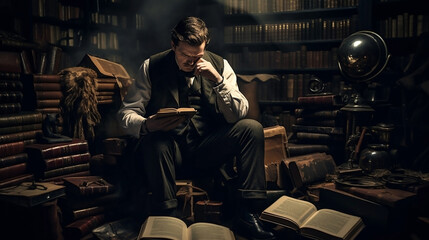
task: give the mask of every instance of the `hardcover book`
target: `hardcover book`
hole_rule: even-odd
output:
[[[173,117],[179,117],[183,116],[185,117],[189,117],[189,118],[196,114],[197,111],[193,108],[189,108],[186,107],[182,108],[163,108],[159,110],[158,111],[155,116],[156,118]]]
[[[42,133],[42,130],[40,129],[38,130],[34,130],[22,132],[6,134],[7,135],[0,135],[0,144],[4,144],[9,143],[22,141],[32,139],[36,139],[36,137],[37,135]]]
[[[25,162],[16,164],[6,167],[0,168],[0,180],[2,180],[14,177],[27,173],[27,163]]]
[[[51,183],[28,182],[24,182],[19,185],[0,189],[0,200],[3,201],[26,207],[31,207],[57,198],[65,195],[65,187]]]
[[[310,202],[303,200],[297,199],[284,195],[262,212],[260,219],[264,221],[280,225],[296,231],[303,236],[313,239],[324,239],[347,240],[355,239],[364,228],[365,225],[361,218],[357,216],[330,209],[323,209],[317,210],[316,206]]]
[[[27,140],[9,143],[4,144],[0,144],[0,155],[1,157],[5,157],[14,155],[25,152],[24,151],[26,145],[33,144],[36,142],[36,139],[29,139],[31,140]]]
[[[15,114],[11,114],[0,116],[0,127],[8,127],[12,126],[29,124],[42,123],[43,119],[43,115],[41,113],[33,112],[20,112],[22,113]]]
[[[86,176],[82,177],[70,177],[64,178],[64,184],[66,187],[66,189],[70,194],[86,196],[91,196],[112,193],[115,189],[114,185],[111,184],[99,176]]]
[[[32,144],[25,147],[25,151],[28,153],[30,158],[34,159],[43,160],[58,157],[88,152],[89,151],[88,144],[86,140],[76,139],[72,139],[72,141],[70,142],[45,144],[39,143]]]
[[[0,158],[0,168],[2,168],[26,162],[28,158],[28,154],[26,153],[19,153],[19,154],[8,156]]]
[[[200,222],[194,223],[187,227],[186,223],[178,218],[166,216],[149,216],[143,224],[142,224],[140,232],[137,238],[138,240],[143,239],[158,239],[177,240],[200,239],[211,239],[234,240],[235,237],[232,231],[228,228],[224,226],[212,223]]]

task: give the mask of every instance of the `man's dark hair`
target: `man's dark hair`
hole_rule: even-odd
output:
[[[181,20],[180,20],[178,24],[172,29],[171,34],[171,39],[175,45],[178,45],[179,41],[183,41],[187,43],[192,46],[199,46],[205,42],[207,46],[210,41],[209,31],[205,23],[202,19],[195,17],[187,17]]]

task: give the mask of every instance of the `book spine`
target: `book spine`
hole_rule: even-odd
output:
[[[323,95],[319,96],[304,96],[298,97],[298,104],[300,104],[306,107],[326,106],[333,106],[335,103],[335,95]]]
[[[59,107],[60,103],[60,99],[42,99],[44,100],[39,99],[37,101],[36,99],[36,104],[37,108],[54,108]]]
[[[20,73],[22,72],[21,65],[21,57],[19,52],[9,51],[0,51],[0,72],[9,72]]]
[[[80,164],[64,167],[50,170],[43,172],[43,174],[42,178],[46,179],[47,178],[51,178],[55,177],[72,173],[84,171],[89,170],[90,166],[89,163],[83,163],[85,164]]]
[[[35,109],[35,111],[43,114],[56,113],[61,113],[61,109],[59,107],[55,108],[57,107],[51,107],[49,108],[39,108]]]
[[[20,80],[21,76],[21,73],[7,72],[0,72],[0,79],[3,80]]]
[[[94,206],[96,207],[92,207],[83,209],[73,210],[72,212],[72,216],[74,220],[75,220],[87,217],[92,216],[103,213],[105,211],[105,207],[101,206]]]
[[[0,127],[8,127],[16,125],[20,125],[38,123],[42,123],[43,119],[43,115],[41,113],[31,112],[32,113],[14,114],[15,115],[0,116]]]
[[[60,83],[61,81],[61,77],[60,75],[50,74],[37,74],[33,75],[33,83]]]
[[[15,142],[32,139],[35,139],[37,135],[42,133],[42,130],[32,130],[34,131],[30,131],[15,133],[4,135],[0,135],[0,144]]]
[[[42,130],[42,123],[38,123],[36,124],[32,124],[20,125],[8,127],[1,127],[0,130],[0,134],[8,134],[24,132],[35,130]]]
[[[20,112],[22,108],[21,103],[7,103],[3,104],[0,104],[0,114],[11,114],[18,113]]]
[[[67,174],[66,174],[50,178],[40,179],[38,179],[42,182],[54,182],[57,184],[64,184],[64,180],[63,179],[67,177],[77,177],[86,176],[90,176],[91,174],[89,170],[85,170],[87,171],[83,171]]]
[[[333,127],[337,126],[337,123],[335,119],[311,119],[310,117],[310,119],[299,117],[297,118],[296,119],[296,124],[301,125],[320,126]]]
[[[14,177],[27,173],[27,163],[23,162],[25,163],[21,163],[6,167],[0,168],[0,180],[2,180]]]
[[[344,134],[344,129],[341,127],[334,127],[316,126],[309,126],[303,125],[296,124],[292,125],[292,130],[295,132],[308,132],[317,133],[336,134]]]
[[[112,91],[116,89],[116,83],[98,83],[97,86],[97,91]]]
[[[295,110],[295,117],[300,118],[309,118],[314,119],[312,118],[323,119],[335,119],[339,114],[340,110],[336,109],[332,110],[316,110],[308,109],[298,108],[296,109]]]
[[[60,91],[62,90],[61,85],[60,83],[34,83],[34,90],[37,91]]]
[[[24,152],[26,144],[27,145],[32,144],[36,142],[36,139],[31,139],[29,140],[21,141],[4,144],[0,144],[0,157],[5,157],[18,154]]]
[[[61,99],[63,96],[63,92],[61,91],[35,91],[36,99],[40,100],[51,99]]]
[[[2,168],[26,162],[28,158],[28,154],[26,153],[20,153],[18,154],[9,156],[1,158],[0,159],[0,168]]]
[[[29,173],[26,173],[26,174],[15,176],[17,177],[8,178],[0,181],[0,188],[3,188],[12,186],[16,186],[22,183],[23,182],[30,182],[34,180],[34,175]]]
[[[21,102],[23,98],[23,93],[18,91],[9,91],[7,92],[0,92],[0,102],[4,103],[8,103]]]
[[[49,159],[45,159],[45,170],[50,170],[68,166],[80,164],[87,163],[90,161],[90,153],[85,153],[81,154],[78,154],[67,156]]]
[[[14,80],[0,80],[0,90],[3,91],[21,91],[23,90],[23,86],[22,82]]]
[[[85,195],[90,196],[95,195],[108,193],[112,191],[113,190],[113,186],[109,185],[104,185],[106,186],[99,186],[93,187],[89,186],[85,187],[80,187],[79,190],[81,195]]]
[[[46,159],[75,154],[80,153],[88,152],[89,150],[88,144],[85,140],[81,142],[72,143],[65,145],[55,146],[53,147],[41,150],[41,155],[42,159]]]
[[[64,230],[65,232],[65,236],[69,237],[71,239],[79,239],[91,232],[93,229],[101,225],[105,222],[106,219],[104,214],[100,214],[98,215],[92,216],[78,220],[75,221],[66,226]]]

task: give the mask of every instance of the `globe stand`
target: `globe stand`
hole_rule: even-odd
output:
[[[347,162],[339,166],[339,170],[359,170],[359,166],[354,163],[357,159],[367,127],[375,111],[372,107],[368,105],[361,93],[367,87],[367,83],[374,81],[374,78],[382,72],[386,66],[390,55],[387,50],[387,47],[383,39],[377,33],[370,31],[360,31],[350,35],[342,41],[338,51],[338,63],[339,69],[345,80],[353,84],[353,90],[356,92],[351,95],[347,105],[339,110],[345,112],[347,117],[346,136],[347,141],[345,146],[346,150],[350,152]]]

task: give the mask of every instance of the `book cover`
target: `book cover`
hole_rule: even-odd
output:
[[[82,163],[84,164],[79,164],[63,167],[45,171],[41,173],[39,172],[34,172],[36,179],[43,178],[41,179],[51,178],[68,174],[73,173],[79,172],[86,171],[90,169],[90,164],[88,163]]]
[[[182,108],[165,108],[159,109],[155,116],[157,118],[169,117],[176,116],[185,116],[190,118],[191,117],[196,114],[197,111],[193,108],[189,108],[186,107]]]
[[[19,154],[8,156],[0,158],[0,168],[2,168],[10,166],[17,164],[26,162],[28,158],[28,154],[26,153],[19,153]]]
[[[9,178],[2,180],[0,180],[0,189],[12,186],[15,186],[20,184],[24,182],[30,182],[34,181],[34,175],[30,173],[24,173],[26,174],[19,175],[15,177]]]
[[[59,168],[67,166],[75,165],[79,164],[88,163],[90,162],[91,156],[89,152],[85,152],[85,153],[76,154],[65,156],[54,158],[45,159],[43,162],[44,163],[41,169],[39,170],[44,171],[45,171]]]
[[[3,144],[15,142],[32,139],[36,139],[36,137],[37,135],[42,133],[42,130],[40,129],[38,130],[34,130],[22,132],[6,134],[7,135],[0,135],[0,144]]]
[[[32,207],[45,202],[50,201],[57,198],[65,195],[65,187],[63,186],[50,183],[30,182],[24,182],[19,185],[0,189],[0,200],[3,201],[26,207]]]
[[[3,144],[0,144],[0,157],[5,157],[18,154],[24,152],[25,148],[26,145],[33,144],[36,142],[36,139],[31,139],[29,140],[21,141]]]
[[[32,131],[37,130],[42,130],[42,123],[37,123],[35,124],[28,124],[18,125],[6,127],[0,127],[0,135],[4,134],[8,134],[24,132]]]
[[[43,119],[43,115],[41,113],[33,112],[20,112],[22,113],[4,115],[0,116],[0,127],[7,127],[19,125],[31,124],[38,123],[42,123]]]
[[[70,177],[64,178],[64,184],[68,193],[76,195],[88,196],[101,195],[111,193],[115,190],[115,186],[111,184],[99,176],[85,176],[83,177]]]
[[[15,164],[10,166],[0,168],[0,180],[4,180],[5,179],[14,177],[27,173],[27,164],[26,162],[22,162],[22,163]]]
[[[88,234],[94,229],[99,226],[105,223],[106,219],[105,215],[103,214],[99,214],[97,215],[91,216],[81,219],[75,221],[65,226],[63,232],[64,232],[64,236],[68,239],[80,239]]]
[[[104,59],[88,54],[86,54],[78,66],[80,66],[90,68],[96,71],[99,78],[100,77],[108,77],[117,78],[130,79],[130,77],[128,73],[125,69],[121,64]]]
[[[89,150],[87,141],[79,139],[74,138],[71,142],[46,144],[41,143],[37,143],[25,146],[25,151],[28,153],[30,158],[35,159],[42,160],[59,157],[69,155],[88,152]]]

